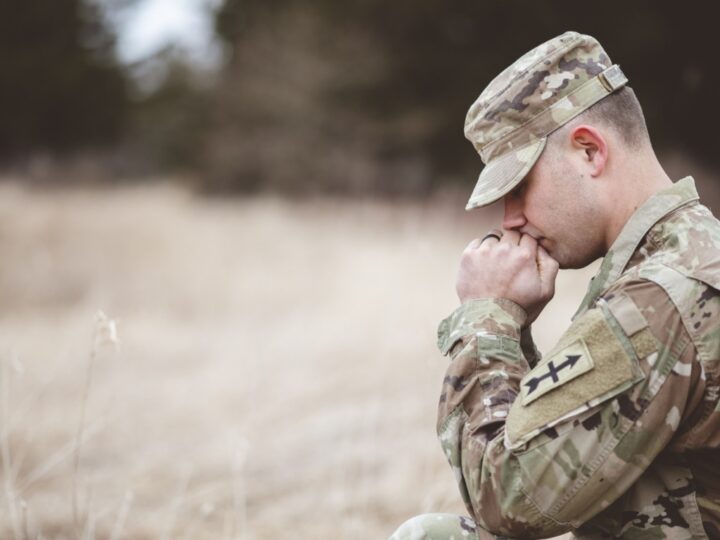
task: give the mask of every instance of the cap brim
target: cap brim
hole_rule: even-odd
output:
[[[526,176],[541,154],[545,146],[548,137],[544,137],[520,148],[506,153],[490,161],[482,171],[466,207],[467,210],[489,205],[497,201],[513,189]]]

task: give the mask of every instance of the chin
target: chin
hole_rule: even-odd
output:
[[[550,241],[543,237],[538,242],[540,246],[544,248],[549,255],[558,262],[560,269],[580,269],[586,267],[602,256],[587,252],[581,252],[571,249],[566,245],[561,245],[554,241]]]
[[[583,257],[562,257],[560,254],[557,259],[560,269],[581,269],[587,267],[602,256],[594,256],[590,255]]]

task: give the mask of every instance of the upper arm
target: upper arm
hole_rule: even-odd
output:
[[[672,438],[684,413],[696,353],[678,311],[662,288],[650,281],[636,280],[623,283],[605,295],[595,307],[576,320],[541,363],[524,376],[520,384],[521,392],[510,410],[503,439],[492,442],[505,448],[505,458],[515,462],[518,489],[541,514],[559,525],[576,527],[607,507],[631,486]],[[495,467],[506,468],[507,464],[496,462]]]

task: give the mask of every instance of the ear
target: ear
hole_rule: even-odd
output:
[[[600,132],[594,127],[586,124],[582,124],[574,127],[570,135],[570,141],[573,148],[583,152],[583,161],[589,168],[589,172],[590,176],[595,177],[599,176],[604,172],[608,157],[608,146],[606,140]]]

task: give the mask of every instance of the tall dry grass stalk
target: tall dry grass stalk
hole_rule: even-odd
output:
[[[11,374],[7,359],[0,355],[0,416],[2,423],[0,438],[0,452],[2,456],[3,476],[3,486],[7,511],[14,540],[19,540],[23,538],[25,529],[23,525],[26,521],[24,507],[24,501],[18,497],[15,484],[15,476],[10,447],[10,408]]]
[[[191,473],[191,469],[186,467],[181,476],[175,497],[172,499],[170,508],[167,512],[166,521],[160,536],[160,540],[169,540],[172,534],[178,520],[178,517],[186,499]]]
[[[228,537],[227,535],[228,540],[245,540],[247,537],[247,503],[246,480],[244,475],[249,444],[247,440],[236,433],[232,438],[231,449],[232,506],[231,507],[230,518],[231,526]]]
[[[86,367],[84,383],[81,397],[79,421],[74,441],[73,460],[73,468],[71,493],[73,524],[76,536],[80,538],[93,538],[95,534],[90,534],[90,530],[94,524],[90,517],[90,497],[86,498],[84,515],[82,520],[85,524],[85,534],[81,533],[81,519],[79,505],[79,483],[81,472],[81,450],[83,442],[83,433],[86,427],[86,410],[92,384],[93,371],[99,354],[102,354],[109,346],[114,352],[117,348],[118,344],[116,325],[114,320],[108,318],[103,312],[99,311],[96,316],[90,351]]]
[[[129,512],[129,511],[133,501],[133,495],[132,491],[127,491],[123,499],[110,535],[110,540],[121,540]]]

